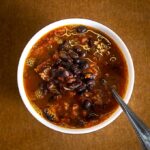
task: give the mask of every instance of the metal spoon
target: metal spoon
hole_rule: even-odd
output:
[[[143,148],[143,150],[150,150],[150,130],[136,115],[131,109],[132,108],[129,108],[118,94],[115,89],[111,88],[113,95],[116,100],[123,110],[127,116],[132,125],[136,132],[138,137],[141,142],[141,144]]]

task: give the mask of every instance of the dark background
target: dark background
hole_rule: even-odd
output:
[[[61,19],[76,17],[83,18],[87,18],[101,23],[107,26],[116,32],[123,40],[129,49],[133,59],[135,70],[135,76],[136,74],[134,90],[129,104],[138,115],[150,126],[150,77],[150,7],[150,0],[101,0],[54,0],[56,1],[48,0],[4,0],[0,2],[0,150],[25,150],[29,149],[36,150],[78,150],[111,150],[109,149],[118,150],[140,150],[140,145],[136,136],[125,115],[122,113],[118,119],[108,126],[98,131],[89,134],[79,135],[69,135],[56,132],[44,126],[31,116],[25,107],[19,95],[17,86],[16,75],[19,58],[23,49],[30,38],[39,30],[48,24]]]

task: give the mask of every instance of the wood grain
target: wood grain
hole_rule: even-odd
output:
[[[85,0],[43,0],[45,1],[37,0],[12,0],[14,1],[6,0],[0,2],[0,58],[1,62],[0,71],[0,150],[28,150],[26,149],[39,150],[43,149],[52,150],[92,150],[111,150],[109,149],[118,150],[140,150],[140,145],[136,136],[135,135],[133,130],[123,113],[118,119],[108,126],[99,131],[88,134],[80,135],[69,135],[56,132],[44,126],[31,116],[22,102],[18,92],[16,76],[18,62],[22,51],[28,40],[40,29],[48,24],[57,20],[74,17],[87,18],[97,21],[109,27],[113,30],[123,39],[130,51],[134,62],[135,72],[136,77],[134,89],[131,100],[129,104],[138,115],[150,126],[150,80],[150,48],[149,44],[150,36],[150,0],[133,0],[135,1],[128,0],[124,1],[116,0],[91,0],[93,1]]]

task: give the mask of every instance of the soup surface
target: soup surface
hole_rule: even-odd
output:
[[[84,128],[93,126],[107,119],[118,107],[117,103],[113,97],[110,88],[115,88],[119,94],[123,97],[125,93],[128,80],[128,74],[126,62],[121,52],[113,40],[101,32],[91,27],[80,25],[68,25],[52,30],[42,37],[32,48],[29,53],[24,66],[24,86],[26,94],[36,111],[46,119],[51,122],[57,125],[70,128]]]

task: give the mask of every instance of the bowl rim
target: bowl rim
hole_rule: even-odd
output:
[[[87,128],[74,129],[62,127],[54,124],[48,121],[41,116],[37,112],[33,107],[26,95],[23,83],[23,75],[24,65],[26,58],[32,47],[40,38],[50,31],[56,28],[67,25],[76,24],[80,24],[89,26],[97,29],[101,31],[111,38],[112,38],[119,48],[124,56],[128,69],[128,83],[126,93],[123,99],[124,99],[125,103],[128,103],[130,99],[133,89],[135,76],[133,62],[131,56],[128,49],[125,44],[119,36],[113,31],[109,28],[102,24],[88,19],[74,18],[69,18],[71,19],[66,19],[58,21],[51,23],[40,30],[31,38],[24,48],[19,61],[17,73],[17,82],[20,95],[23,102],[30,113],[40,122],[47,127],[59,132],[71,134],[81,134],[93,132],[97,130],[101,129],[109,124],[119,117],[118,116],[122,113],[122,109],[119,107],[105,120],[97,125]]]

